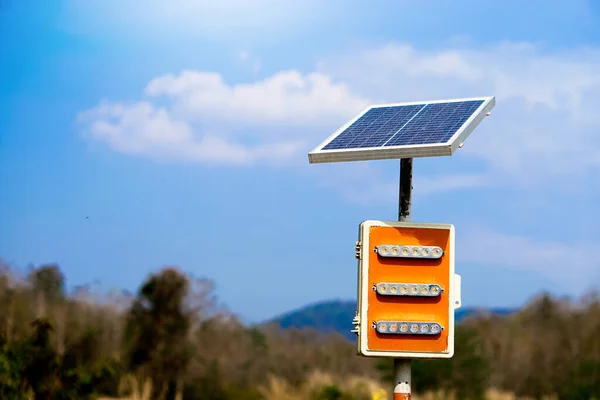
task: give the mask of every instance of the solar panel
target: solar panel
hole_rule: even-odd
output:
[[[495,97],[489,97],[378,105],[370,106],[355,118],[343,126],[309,153],[309,162],[314,163],[420,157],[445,156],[452,155],[495,105]]]

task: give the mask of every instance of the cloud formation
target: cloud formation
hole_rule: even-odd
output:
[[[165,158],[181,158],[191,161],[242,164],[277,161],[308,151],[342,123],[372,102],[393,102],[476,96],[494,94],[497,98],[497,105],[490,119],[466,143],[460,154],[485,161],[488,176],[493,173],[497,184],[505,180],[535,183],[551,177],[596,171],[600,164],[600,137],[597,133],[600,117],[595,111],[600,106],[600,50],[593,49],[555,53],[545,52],[530,44],[504,43],[482,49],[444,49],[436,51],[421,51],[409,45],[392,44],[351,54],[340,54],[319,63],[315,72],[305,74],[294,70],[282,71],[252,83],[230,84],[218,73],[188,70],[156,77],[145,87],[145,97],[137,103],[106,102],[82,114],[80,120],[93,138],[103,141],[116,150],[133,154]],[[469,178],[472,186],[483,182],[480,176],[475,180]]]
[[[332,121],[344,120],[367,105],[368,101],[349,92],[346,86],[318,73],[304,75],[296,71],[285,71],[253,84],[228,85],[220,74],[198,71],[183,71],[177,75],[170,74],[158,77],[149,82],[145,89],[145,99],[132,103],[102,101],[98,106],[80,113],[78,120],[87,136],[123,153],[167,160],[182,160],[194,162],[246,165],[263,163],[278,164],[294,160],[310,147],[308,139],[317,140],[319,128],[331,127]]]
[[[350,115],[365,107],[369,101],[351,93],[344,84],[336,83],[328,76],[320,73],[312,73],[304,75],[297,71],[292,70],[280,72],[264,80],[249,84],[228,85],[220,74],[197,71],[183,71],[176,76],[171,74],[153,79],[147,86],[145,92],[148,96],[157,98],[163,96],[170,100],[177,114],[189,120],[203,120],[210,119],[225,124],[234,119],[236,124],[258,125],[309,126],[333,120]]]
[[[503,43],[481,49],[452,48],[435,51],[422,51],[406,44],[392,44],[373,49],[364,49],[360,55],[342,54],[320,63],[318,71],[346,82],[353,92],[360,93],[381,102],[422,100],[490,95],[496,95],[497,103],[490,119],[466,143],[461,153],[484,160],[491,169],[530,183],[551,176],[590,172],[600,167],[600,136],[596,134],[600,125],[600,115],[596,111],[600,106],[600,49],[589,49],[550,53],[528,43]]]

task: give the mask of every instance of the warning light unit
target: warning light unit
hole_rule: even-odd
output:
[[[358,353],[365,356],[404,358],[451,358],[454,352],[454,310],[460,307],[460,276],[454,273],[454,226],[444,224],[397,222],[368,220],[360,225],[356,254],[359,261],[358,302],[357,316],[354,321]]]

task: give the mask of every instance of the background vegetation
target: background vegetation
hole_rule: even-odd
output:
[[[57,265],[42,265],[22,273],[3,263],[0,269],[0,399],[91,399],[99,396],[130,399],[239,400],[329,399],[354,400],[371,399],[374,392],[391,386],[391,363],[387,360],[373,360],[355,356],[355,344],[337,332],[320,332],[312,328],[283,329],[277,324],[246,326],[234,315],[219,305],[211,281],[187,276],[175,268],[167,267],[149,276],[135,294],[116,292],[100,295],[87,286],[66,291],[64,276]],[[476,315],[464,318],[456,330],[456,356],[450,360],[414,361],[413,382],[415,390],[430,399],[501,399],[500,390],[519,397],[535,399],[580,400],[600,399],[600,295],[589,293],[576,300],[558,299],[542,293],[520,311],[507,315]]]

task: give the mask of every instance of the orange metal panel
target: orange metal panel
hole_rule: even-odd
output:
[[[440,296],[432,298],[420,297],[380,296],[373,290],[369,291],[367,321],[390,320],[399,320],[440,323],[445,329],[438,335],[403,335],[379,334],[375,329],[369,328],[367,338],[367,348],[372,351],[435,352],[445,352],[448,348],[449,315],[450,303],[450,259],[449,255],[451,230],[432,228],[417,228],[376,226],[369,229],[369,261],[368,278],[370,286],[383,281],[396,282],[439,284],[444,290]],[[434,246],[440,246],[446,253],[439,259],[421,259],[381,258],[373,249],[380,244],[392,244]]]

